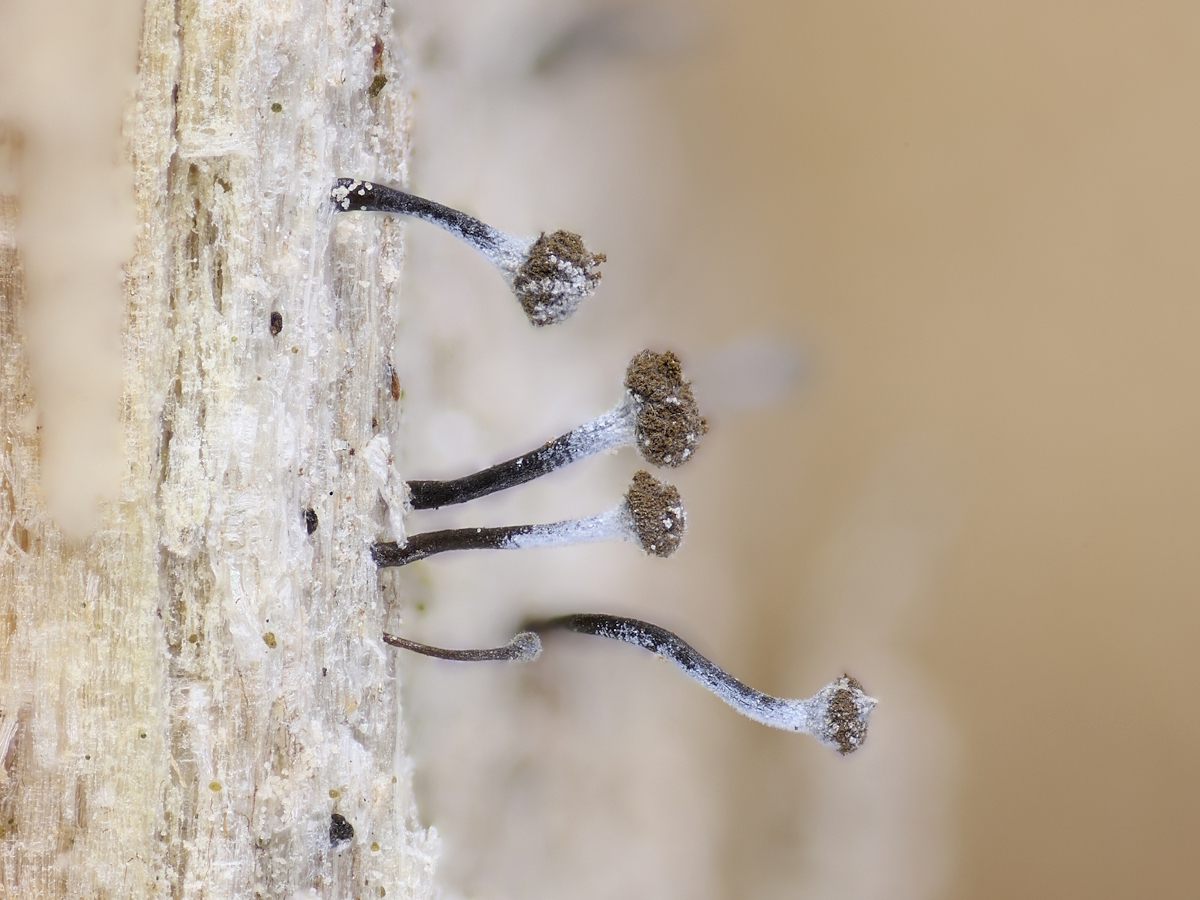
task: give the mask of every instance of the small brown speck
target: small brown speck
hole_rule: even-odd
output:
[[[336,789],[330,789],[328,793],[329,797],[333,799],[336,799],[340,797],[340,792]]]
[[[270,648],[274,649],[277,645],[276,637],[273,632],[265,632],[263,636],[264,643]]]
[[[386,85],[388,81],[387,75],[379,74],[374,77],[368,89],[370,97],[377,97]]]
[[[270,332],[274,337],[281,333],[283,326],[283,318],[281,313],[277,311],[270,312],[269,325]]]
[[[401,394],[400,382],[397,374],[394,370],[391,372],[390,385],[390,389],[391,395],[394,401],[399,401]]]
[[[318,517],[316,511],[312,508],[306,508],[303,515],[307,532],[310,536],[317,530],[319,523]]]
[[[270,107],[272,112],[278,113],[282,112],[283,108],[282,104],[279,102],[273,102]]]
[[[222,788],[221,782],[215,780],[210,782],[209,789],[214,792],[220,792]]]

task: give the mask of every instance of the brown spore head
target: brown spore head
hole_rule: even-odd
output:
[[[549,235],[542,233],[534,242],[527,257],[514,276],[513,288],[526,314],[532,323],[539,326],[561,322],[574,313],[583,299],[595,291],[601,276],[599,265],[606,260],[605,254],[594,254],[587,250],[581,237],[575,233],[559,230]]]
[[[684,509],[679,491],[673,486],[657,480],[644,470],[635,474],[626,499],[639,543],[647,553],[664,558],[673,554],[680,545],[686,525]]]
[[[860,682],[848,675],[844,676],[824,688],[818,696],[825,706],[815,734],[822,742],[834,747],[843,755],[851,754],[865,742],[869,714],[878,701],[866,694]]]
[[[636,448],[646,461],[658,466],[678,467],[691,458],[700,437],[708,431],[707,421],[701,416],[689,382],[684,378],[679,358],[673,352],[658,353],[645,349],[633,357],[627,369],[625,387],[637,404],[635,432]]]

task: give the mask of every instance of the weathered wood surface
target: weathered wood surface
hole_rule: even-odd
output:
[[[388,528],[380,488],[399,411],[391,358],[403,251],[401,226],[378,217],[336,219],[325,198],[335,175],[358,174],[401,183],[405,175],[408,108],[402,69],[389,40],[390,12],[376,2],[147,2],[136,100],[125,129],[135,170],[140,232],[127,275],[122,421],[127,466],[119,501],[104,508],[101,528],[84,544],[65,541],[40,502],[37,415],[21,330],[23,292],[14,229],[18,200],[5,196],[0,223],[0,828],[0,894],[34,897],[290,897],[313,889],[321,897],[424,897],[430,893],[437,838],[418,827],[403,747],[394,654],[380,640],[388,603],[366,548]],[[329,822],[336,811],[355,827],[353,841],[332,846]],[[303,512],[310,507],[319,523],[310,535]],[[272,335],[271,313],[282,315],[282,331]]]

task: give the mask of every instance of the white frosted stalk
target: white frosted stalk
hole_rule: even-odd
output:
[[[135,103],[125,120],[139,228],[135,253],[125,270],[121,420],[125,462],[118,500],[101,505],[99,530],[80,542],[66,540],[42,503],[38,414],[22,328],[22,292],[14,215],[38,199],[21,195],[20,135],[0,135],[0,160],[9,170],[0,204],[0,876],[0,897],[427,898],[437,851],[436,836],[419,828],[403,746],[395,656],[381,641],[389,608],[368,549],[383,527],[382,497],[395,496],[390,465],[371,465],[363,448],[399,427],[391,355],[403,253],[402,224],[387,217],[336,217],[327,196],[338,172],[371,170],[403,183],[409,106],[402,72],[390,51],[391,12],[385,5],[307,0],[207,3],[153,0],[145,5]]]
[[[535,632],[562,629],[634,644],[672,662],[691,678],[743,715],[766,726],[792,732],[808,734],[844,755],[854,752],[862,746],[867,733],[868,718],[877,701],[867,695],[858,681],[845,674],[811,697],[802,699],[783,698],[769,695],[750,687],[720,668],[677,635],[659,626],[638,619],[602,614],[575,614],[529,623],[527,627]]]
[[[512,548],[555,547],[583,543],[619,540],[640,543],[628,505],[622,503],[613,509],[593,516],[541,525],[528,526],[505,540],[505,546]]]
[[[638,408],[637,402],[627,393],[615,408],[570,432],[567,437],[572,459],[616,449],[633,444]]]

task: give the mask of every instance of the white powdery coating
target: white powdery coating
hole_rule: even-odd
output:
[[[528,282],[524,287],[524,291],[528,296],[540,298],[533,304],[534,317],[540,320],[557,321],[567,318],[575,311],[584,299],[595,291],[598,279],[591,269],[585,268],[560,257],[554,257],[554,262],[559,274],[554,277],[544,277]]]
[[[577,311],[583,300],[595,292],[599,282],[599,274],[594,267],[587,268],[557,256],[551,257],[558,272],[557,276],[526,280],[522,284],[514,286],[531,321],[538,325],[562,323]]]
[[[371,188],[371,183],[358,180],[354,180],[345,185],[337,184],[331,192],[331,198],[342,211],[349,210],[351,204],[349,198],[352,192],[361,188]]]
[[[590,517],[534,526],[525,532],[514,535],[505,541],[505,548],[556,547],[588,542],[619,540],[637,543],[638,539],[632,518],[627,505],[623,503],[613,509]]]
[[[743,715],[759,723],[773,728],[800,733],[814,734],[812,723],[819,720],[817,697],[804,699],[789,699],[772,697],[755,691],[748,697],[744,685],[740,687],[728,680],[711,678],[701,674],[693,675],[719,698]]]
[[[748,702],[724,684],[713,689],[715,694],[748,717],[762,724],[779,729],[816,735],[813,724],[820,722],[824,705],[817,695],[803,699],[789,699],[779,698],[778,702],[771,704]]]
[[[364,448],[363,455],[369,469],[372,479],[387,510],[387,534],[382,536],[403,545],[407,539],[404,521],[407,507],[408,491],[407,487],[393,464],[390,442],[386,435],[378,434]]]
[[[715,678],[708,673],[695,673],[695,677],[707,686],[715,695],[750,719],[772,728],[811,735],[825,745],[846,753],[858,749],[865,735],[867,720],[877,701],[863,693],[856,683],[845,677],[830,683],[812,697],[801,699],[778,698],[752,690],[731,680]],[[833,710],[834,700],[839,697],[843,701],[841,710]],[[848,721],[842,721],[847,712],[851,714]]]
[[[468,240],[486,258],[496,267],[512,289],[517,273],[525,262],[536,239],[514,236],[489,226],[489,232],[493,243],[489,244]]]
[[[636,420],[638,404],[627,391],[620,403],[611,410],[570,432],[568,436],[568,447],[571,458],[575,459],[634,444]]]

